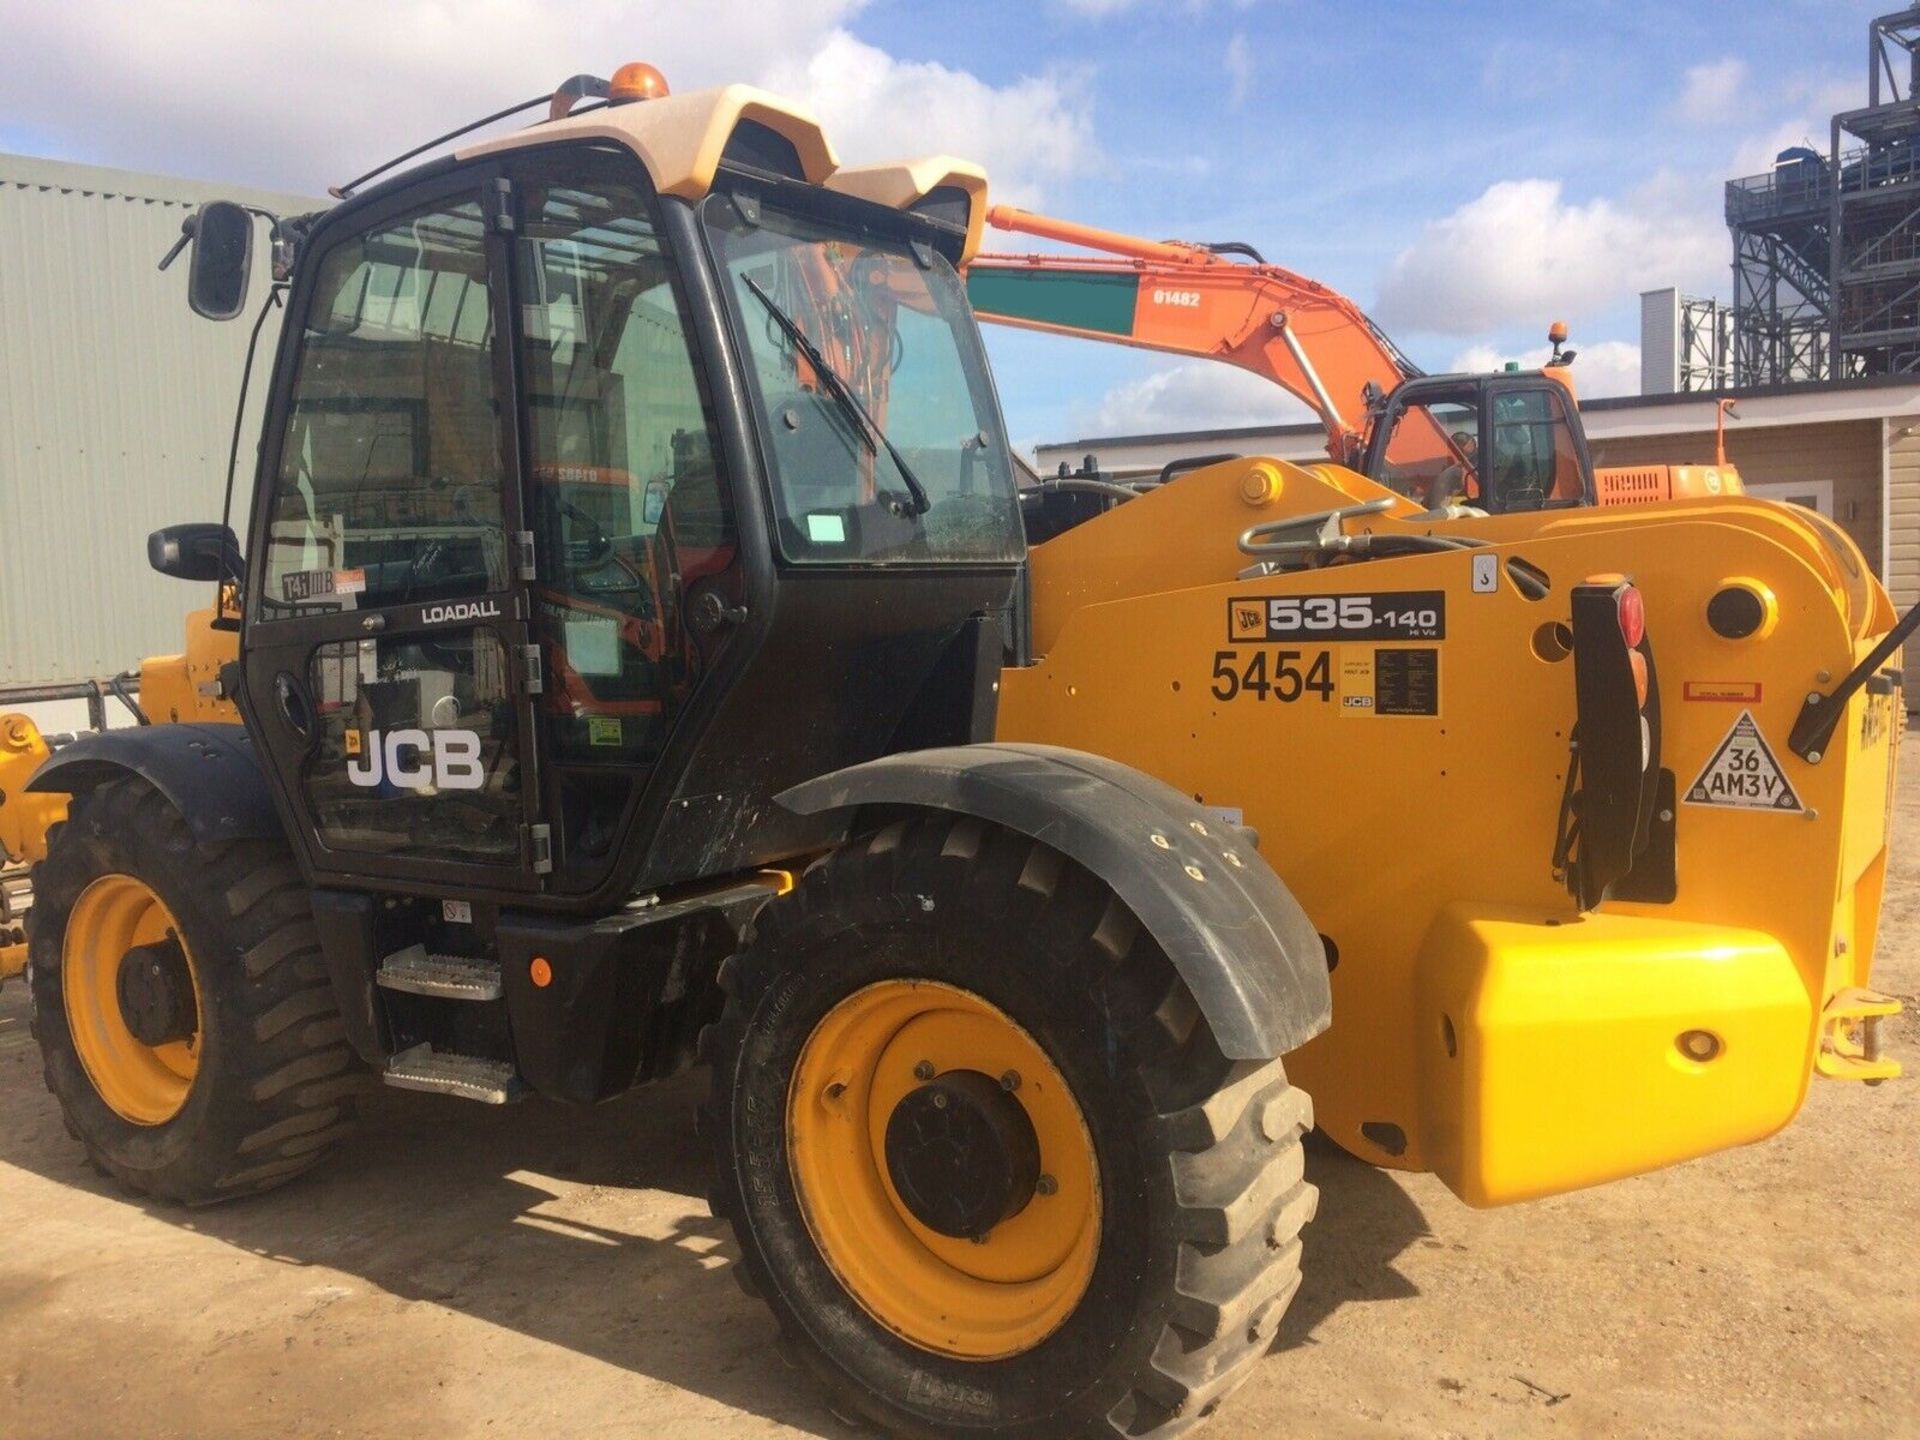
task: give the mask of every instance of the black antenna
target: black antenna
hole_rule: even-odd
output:
[[[544,93],[531,99],[501,110],[448,132],[399,155],[342,186],[329,187],[329,194],[336,199],[345,200],[366,182],[427,151],[431,150],[472,131],[536,107],[549,104],[554,97],[549,93]]]

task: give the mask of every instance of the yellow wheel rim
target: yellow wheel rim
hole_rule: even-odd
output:
[[[803,1048],[789,1091],[787,1135],[794,1184],[813,1240],[848,1292],[879,1322],[918,1347],[955,1358],[986,1361],[1030,1351],[1062,1325],[1082,1299],[1094,1270],[1100,1235],[1101,1191],[1091,1136],[1069,1086],[1038,1043],[1004,1012],[971,992],[935,982],[885,981],[850,994],[822,1019]],[[885,1154],[886,1126],[897,1104],[922,1084],[929,1065],[937,1075],[961,1069],[1019,1078],[1013,1094],[1035,1129],[1043,1178],[1033,1199],[980,1243],[932,1231],[911,1213],[894,1188]]]
[[[196,1015],[203,1014],[197,970],[175,918],[147,884],[125,874],[109,874],[93,881],[79,896],[68,918],[62,951],[62,985],[68,1023],[78,1057],[100,1098],[120,1117],[137,1125],[159,1125],[173,1118],[184,1105],[198,1070],[200,1035],[155,1046],[145,1044],[130,1031],[120,1006],[117,979],[122,958],[134,947],[178,938],[192,980]]]

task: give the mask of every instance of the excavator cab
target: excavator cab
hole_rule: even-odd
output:
[[[1493,514],[1594,504],[1594,468],[1566,387],[1552,376],[1538,371],[1417,378],[1371,398],[1368,448],[1360,468],[1372,479],[1432,510],[1464,505]]]

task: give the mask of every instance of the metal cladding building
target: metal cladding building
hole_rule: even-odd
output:
[[[227,197],[283,215],[312,210],[327,202],[0,153],[0,687],[59,684],[112,675],[137,664],[142,655],[178,651],[183,614],[211,597],[147,568],[147,533],[165,523],[218,518],[251,321],[269,291],[266,226],[256,230],[254,280],[246,319],[218,325],[193,316],[185,303],[185,262],[163,273],[155,267],[202,201]],[[263,331],[253,395],[259,396],[277,332],[277,314]],[[255,449],[242,440],[238,505],[244,511]],[[245,436],[257,434],[258,414],[249,414]]]

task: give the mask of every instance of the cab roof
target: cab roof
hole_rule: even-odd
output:
[[[961,265],[970,260],[979,247],[987,205],[987,175],[980,166],[945,154],[844,170],[818,120],[805,106],[750,86],[739,84],[597,108],[478,141],[453,152],[458,162],[566,141],[599,141],[621,145],[637,155],[659,193],[695,202],[711,189],[722,161],[743,126],[771,133],[790,146],[802,180],[895,209],[913,209],[934,196],[966,204]]]

